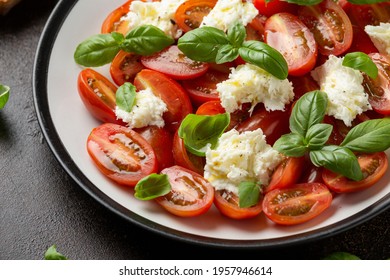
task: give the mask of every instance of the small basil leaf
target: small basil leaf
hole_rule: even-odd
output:
[[[283,135],[274,143],[273,148],[279,152],[287,156],[294,157],[299,157],[304,155],[308,150],[308,149],[304,142],[304,138],[301,135],[293,133],[289,133],[291,134],[287,134]]]
[[[310,127],[314,125],[322,122],[325,115],[327,104],[328,102],[326,93],[319,91],[313,91],[307,93],[300,98],[296,103],[293,108],[290,118],[290,130],[295,133],[299,134],[305,137],[307,132]]]
[[[255,205],[259,202],[261,195],[261,186],[259,183],[253,182],[241,182],[239,185],[238,189],[239,201],[239,207],[242,208],[248,208]]]
[[[318,167],[322,166],[334,172],[342,175],[348,178],[353,180],[358,181],[363,179],[363,175],[360,166],[356,157],[349,149],[342,147],[336,146],[330,145],[332,146],[325,146],[320,150],[310,151],[310,158],[313,164]]]
[[[369,120],[361,123],[351,129],[348,133],[343,141],[340,145],[349,149],[356,152],[372,153],[377,152],[384,151],[390,147],[390,118],[379,119]]]
[[[231,26],[233,27],[230,27],[227,33],[227,37],[230,42],[230,44],[236,48],[237,48],[241,47],[246,37],[246,30],[243,24],[239,23],[237,24]]]
[[[347,1],[353,4],[374,4],[379,3],[388,2],[388,0],[349,0]]]
[[[121,86],[118,89],[116,93],[116,104],[120,109],[125,111],[127,112],[131,112],[132,108],[135,103],[136,97],[136,87],[130,83],[126,82]]]
[[[67,257],[58,252],[55,245],[53,245],[47,249],[44,256],[45,260],[67,260]]]
[[[225,45],[229,45],[229,41],[226,34],[223,31],[213,27],[205,26],[204,27],[195,29],[184,34],[178,41],[178,47],[185,55],[191,59],[196,61],[207,62],[215,62],[217,54],[220,48]]]
[[[355,255],[345,252],[335,252],[325,257],[324,260],[361,260],[360,258]]]
[[[310,150],[316,150],[320,149],[325,145],[329,138],[331,134],[333,127],[332,125],[328,124],[324,124],[320,123],[322,124],[316,124],[310,127],[307,132],[306,136],[306,140],[308,144]]]
[[[285,0],[286,2],[299,5],[307,6],[316,5],[322,2],[324,0]]]
[[[352,52],[354,53],[349,53],[343,58],[343,62],[342,65],[348,67],[361,71],[365,73],[373,79],[376,79],[378,75],[378,69],[376,65],[368,55],[362,52]]]
[[[288,72],[288,66],[286,61],[280,52],[279,52],[265,43],[258,41],[249,40],[251,41],[245,41],[239,49],[239,53],[242,59],[245,61],[255,65],[265,70],[277,78],[283,80],[287,78]]]
[[[0,109],[4,108],[5,104],[8,102],[9,98],[10,88],[7,86],[0,84]]]
[[[173,44],[174,43],[174,39],[167,35],[160,29],[152,25],[143,25],[135,28],[128,32],[121,46],[124,51],[146,56],[160,51]]]
[[[79,44],[76,49],[74,55],[75,62],[80,65],[88,67],[95,67],[102,66],[111,62],[120,49],[120,45],[115,39],[112,34],[99,34],[91,37]]]
[[[224,45],[218,50],[217,55],[215,61],[215,63],[220,64],[233,61],[239,56],[238,49],[230,45]]]
[[[183,120],[179,128],[178,133],[179,137],[183,139],[185,145],[188,151],[196,155],[201,156],[205,156],[205,152],[208,144],[210,144],[213,149],[217,143],[219,138],[228,126],[230,122],[230,115],[227,113],[223,114],[219,114],[211,116],[191,114],[187,115]]]
[[[135,187],[135,191],[134,195],[137,199],[142,200],[151,200],[156,198],[167,194],[171,191],[171,187],[168,176],[165,174],[154,174],[154,173],[145,177],[138,182]]]

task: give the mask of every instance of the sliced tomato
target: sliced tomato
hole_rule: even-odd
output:
[[[219,101],[219,94],[217,90],[216,91],[217,84],[228,79],[230,73],[222,72],[213,69],[209,69],[205,74],[197,78],[183,81],[182,84],[185,89],[189,94],[189,96],[193,103],[198,106],[205,102],[213,100],[214,101]]]
[[[277,110],[278,111],[268,111],[262,106],[254,111],[251,116],[238,124],[236,128],[239,132],[252,131],[261,128],[266,138],[267,144],[273,145],[275,141],[281,137],[282,135],[290,132],[289,125],[289,118],[290,116],[287,110],[285,112]]]
[[[265,23],[267,18],[266,17],[259,14],[249,23],[247,24],[246,29],[247,37],[246,35],[246,40],[253,40],[260,41],[264,41],[264,30],[265,32],[264,25]]]
[[[304,157],[289,157],[281,162],[272,175],[270,182],[264,189],[265,194],[266,193],[275,189],[280,189],[285,188],[294,184],[297,182],[303,172],[304,166],[306,162]]]
[[[284,12],[294,13],[296,11],[297,7],[296,5],[292,4],[289,3],[283,0],[273,0],[267,3],[267,1],[265,0],[254,0],[253,3],[262,15],[269,17],[277,13]]]
[[[145,126],[147,127],[133,129],[138,133],[152,146],[155,153],[158,164],[158,172],[165,168],[172,166],[174,163],[172,148],[173,144],[173,135],[164,128],[162,128],[155,126]]]
[[[303,183],[289,186],[289,187],[281,189],[275,189],[265,194],[262,206],[263,206],[263,212],[269,219],[278,224],[285,225],[294,225],[306,222],[316,217],[329,207],[332,201],[332,194],[324,184],[318,183]]]
[[[117,119],[115,114],[116,100],[116,95],[117,87],[110,81],[100,73],[90,68],[86,68],[79,73],[77,84],[79,94],[84,104],[87,109],[94,117],[102,122],[106,122],[122,124],[122,122]]]
[[[195,29],[199,27],[203,19],[214,7],[217,1],[218,0],[188,0],[181,4],[176,11],[175,16],[175,21],[179,28],[186,32]]]
[[[186,150],[184,142],[179,136],[177,132],[174,134],[173,141],[173,147],[172,149],[173,153],[174,163],[188,169],[193,171],[203,176],[205,163],[205,159],[206,158],[197,156],[191,153]]]
[[[226,112],[224,108],[222,106],[219,100],[211,100],[213,101],[208,101],[199,106],[196,112],[197,115],[211,115],[222,114]]]
[[[386,2],[388,3],[383,3],[364,5],[351,4],[351,8],[348,10],[348,14],[352,22],[358,26],[363,29],[367,25],[371,25],[378,26],[381,22],[385,23],[386,22],[390,22],[390,3]]]
[[[288,77],[289,81],[292,82],[293,86],[294,94],[294,100],[297,100],[302,96],[308,92],[316,90],[320,89],[319,88],[319,86],[309,73],[305,75],[297,77],[292,76]]]
[[[322,173],[323,169],[324,168],[315,166],[310,162],[306,161],[305,166],[305,170],[304,168],[303,173],[298,181],[300,183],[323,183],[324,185],[324,182],[322,178]]]
[[[129,22],[122,20],[122,17],[126,16],[128,13],[130,9],[131,2],[133,2],[133,0],[131,0],[126,2],[122,5],[117,8],[110,13],[103,22],[101,29],[101,33],[105,33],[118,32],[124,34],[125,34],[129,31],[130,27],[129,26]]]
[[[384,115],[390,115],[390,56],[382,55],[378,53],[373,53],[369,55],[378,68],[378,76],[375,80],[371,78],[367,75],[363,73],[364,79],[363,85],[365,89],[369,96],[369,101],[373,109],[377,112]]]
[[[348,52],[363,52],[367,54],[379,52],[375,46],[366,32],[360,27],[356,25],[353,25],[353,41],[351,46]]]
[[[247,219],[255,217],[259,215],[262,211],[262,199],[256,205],[247,208],[243,208],[239,207],[239,197],[235,194],[231,192],[224,190],[216,190],[215,193],[214,204],[220,213],[227,217],[238,220]]]
[[[312,33],[304,23],[296,16],[289,13],[277,13],[267,19],[265,26],[265,30],[264,35],[266,43],[277,50],[283,55],[287,62],[289,75],[300,76],[305,74],[312,70],[315,65],[318,51],[317,44]]]
[[[340,145],[349,131],[352,127],[347,127],[343,121],[336,119],[332,116],[330,116],[326,115],[324,118],[323,123],[329,124],[333,126],[333,128],[330,136],[327,142],[328,144],[335,145]]]
[[[176,45],[172,45],[162,51],[150,56],[144,56],[141,58],[141,62],[145,67],[165,74],[177,80],[193,79],[197,77],[201,76],[206,73],[209,68],[209,64],[201,62],[194,61],[185,56],[179,49]]]
[[[110,74],[114,82],[119,86],[120,86],[127,82],[133,83],[135,77],[141,70],[145,68],[140,61],[141,56],[123,51],[121,49],[115,57],[111,64],[110,69]]]
[[[337,174],[329,170],[325,169],[322,174],[322,178],[329,189],[337,193],[343,193],[354,192],[366,189],[372,186],[381,179],[386,172],[388,168],[388,160],[386,154],[383,152],[377,152],[379,153],[368,154],[364,154],[358,155],[358,161],[364,176],[364,179],[359,181],[354,181],[347,178],[339,174]]]
[[[345,52],[351,46],[353,35],[352,25],[350,20],[344,10],[336,3],[331,0],[326,0],[319,4],[312,6],[302,6],[298,11],[299,18],[303,21],[306,26],[311,30],[318,45],[319,52],[325,55],[339,55]]]
[[[162,99],[167,106],[168,111],[164,113],[163,117],[168,130],[173,134],[178,128],[182,120],[193,111],[191,102],[187,94],[181,85],[180,85],[174,80],[163,74],[153,70],[144,69],[135,76],[134,84],[138,90],[149,88],[152,90],[155,95]]]
[[[179,166],[172,166],[161,171],[161,174],[167,174],[171,187],[171,191],[166,195],[155,199],[157,203],[169,212],[177,216],[184,217],[191,217],[200,215],[208,211],[211,206],[212,206],[214,198],[214,188],[204,177],[192,171]]]
[[[115,124],[107,123],[99,126],[93,129],[87,139],[87,150],[90,156],[100,171],[106,176],[119,184],[134,187],[138,181],[149,174],[157,172],[158,166],[155,153],[152,147],[144,138],[134,131],[127,127]]]

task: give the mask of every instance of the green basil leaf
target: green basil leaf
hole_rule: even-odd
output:
[[[378,69],[376,65],[368,55],[362,52],[352,52],[354,53],[349,53],[343,58],[343,62],[342,65],[348,67],[361,71],[365,73],[373,79],[376,79],[378,75]]]
[[[0,109],[4,108],[5,104],[7,103],[9,99],[10,87],[0,84]]]
[[[55,245],[51,245],[53,246],[49,247],[45,253],[45,257],[44,255],[45,260],[65,260],[69,259],[57,251],[56,247]]]
[[[388,2],[388,0],[349,0],[347,1],[353,4],[372,4],[379,3]]]
[[[241,182],[239,185],[238,189],[239,201],[239,207],[242,208],[248,208],[255,205],[259,202],[261,195],[261,190],[262,188],[260,183],[252,182]]]
[[[111,34],[114,39],[118,44],[118,45],[122,44],[125,38],[123,34],[118,32],[112,32]]]
[[[325,124],[321,123],[320,124],[316,124],[310,127],[307,132],[306,136],[306,140],[308,144],[310,150],[316,150],[320,149],[325,145],[329,138],[333,129],[333,126],[329,124]]]
[[[342,146],[356,152],[372,153],[377,152],[384,151],[390,148],[390,118],[379,119],[369,120],[361,123],[351,129],[346,136],[340,146]]]
[[[332,146],[325,146],[320,150],[310,151],[310,158],[313,164],[317,167],[322,166],[334,172],[342,175],[348,178],[353,180],[358,181],[363,179],[363,175],[360,166],[356,157],[350,150],[344,147],[335,146],[331,145]]]
[[[227,33],[227,37],[230,42],[230,44],[236,48],[237,48],[241,47],[245,40],[246,36],[246,30],[243,24],[239,23],[238,24],[232,25],[229,29]]]
[[[160,29],[152,25],[143,25],[135,28],[129,31],[126,36],[121,46],[124,51],[146,56],[160,51],[171,45],[175,42],[174,39],[167,35]]]
[[[233,61],[239,56],[238,49],[234,47],[231,45],[224,45],[218,50],[217,55],[215,61],[215,63],[220,64]]]
[[[288,66],[286,61],[280,52],[279,52],[265,43],[258,41],[249,40],[251,41],[245,41],[239,49],[239,53],[242,59],[263,69],[271,74],[277,78],[283,80],[287,78],[288,74]]]
[[[324,260],[361,260],[360,258],[355,255],[351,254],[347,252],[335,252],[325,257]]]
[[[153,173],[145,177],[138,182],[135,187],[135,191],[134,195],[137,199],[142,200],[151,200],[164,195],[168,194],[171,190],[171,185],[168,176],[165,174],[157,174]]]
[[[136,97],[136,87],[130,83],[126,82],[116,90],[116,104],[120,109],[125,111],[127,112],[131,112],[132,108],[135,103]]]
[[[120,49],[120,45],[114,37],[118,37],[116,35],[108,34],[99,34],[91,37],[79,44],[76,49],[74,55],[75,62],[80,65],[88,67],[96,67],[104,65],[110,63],[113,59]]]
[[[210,144],[213,149],[217,143],[219,138],[228,126],[230,122],[230,115],[227,113],[223,114],[219,114],[211,116],[191,114],[187,115],[183,120],[178,130],[179,137],[183,139],[185,146],[189,152],[199,156],[205,156],[205,152],[208,144]]]
[[[226,35],[223,31],[213,27],[205,26],[200,28],[195,29],[184,34],[178,41],[178,47],[185,55],[191,59],[196,61],[207,62],[215,62],[217,54],[220,48],[225,45],[231,45]]]
[[[313,91],[307,93],[300,98],[296,103],[293,108],[290,118],[290,130],[293,132],[301,135],[305,138],[308,130],[312,125],[318,124],[322,122],[325,115],[327,105],[328,101],[326,93],[319,91]]]
[[[279,152],[287,156],[294,157],[298,157],[302,156],[308,151],[308,147],[307,146],[304,142],[304,138],[300,135],[295,133],[289,133],[291,134],[287,134],[283,135],[274,143],[273,148]]]
[[[316,5],[322,2],[324,0],[285,0],[285,2],[286,2],[299,5],[307,6]]]

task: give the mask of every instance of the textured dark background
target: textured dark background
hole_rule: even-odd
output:
[[[0,259],[42,259],[45,251],[49,246],[56,244],[59,251],[72,259],[167,259],[169,252],[174,259],[321,259],[330,253],[337,251],[345,251],[355,254],[364,259],[390,259],[390,209],[368,222],[340,234],[311,243],[274,250],[226,250],[196,246],[162,237],[125,221],[112,213],[94,200],[86,193],[66,174],[51,152],[42,135],[35,113],[32,95],[32,77],[34,57],[38,41],[46,21],[58,0],[41,0],[39,1],[22,1],[7,15],[0,18],[0,82],[10,86],[12,90],[9,102],[4,109],[0,111]]]

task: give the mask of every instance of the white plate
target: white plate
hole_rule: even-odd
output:
[[[175,217],[166,212],[153,202],[143,202],[134,198],[131,190],[116,185],[99,172],[87,154],[85,144],[90,131],[99,124],[88,112],[81,101],[77,91],[77,77],[82,68],[73,61],[73,54],[76,46],[91,35],[99,33],[101,25],[107,14],[125,2],[122,0],[66,0],[59,3],[48,21],[38,47],[34,70],[34,98],[39,120],[46,139],[58,160],[74,180],[91,195],[109,209],[128,220],[153,231],[176,239],[205,245],[233,247],[273,247],[302,242],[335,234],[362,223],[388,208],[390,201],[390,174],[386,175],[381,181],[372,188],[358,193],[337,196],[329,209],[315,219],[305,224],[287,227],[275,225],[262,215],[255,219],[244,221],[236,221],[223,217],[214,207],[203,216],[187,219]],[[109,77],[108,66],[95,69]]]

